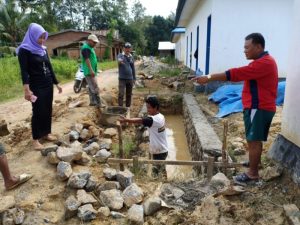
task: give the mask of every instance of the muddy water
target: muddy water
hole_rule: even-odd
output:
[[[166,115],[167,139],[168,143],[169,151],[167,160],[191,160],[191,157],[189,153],[188,146],[185,134],[185,130],[183,122],[183,118],[182,115]],[[168,179],[184,179],[192,176],[192,166],[187,166],[167,165],[166,167]]]

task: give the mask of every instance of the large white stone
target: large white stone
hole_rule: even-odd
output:
[[[73,148],[59,147],[57,151],[57,157],[61,160],[67,162],[71,162],[75,160],[80,160],[82,156],[83,151],[79,148]]]
[[[143,225],[144,223],[144,212],[143,207],[142,205],[138,205],[134,204],[135,205],[132,205],[130,209],[128,211],[128,219],[130,223],[130,224]]]
[[[105,205],[111,209],[114,210],[118,210],[122,208],[123,206],[124,201],[119,190],[113,189],[112,190],[102,191],[100,194],[100,198],[104,205]]]
[[[86,193],[86,191],[82,189],[80,190],[78,190],[77,193],[77,199],[80,203],[82,205],[91,203],[89,204],[93,204],[97,202],[97,200],[90,194]]]
[[[124,190],[122,196],[123,194],[124,203],[125,201],[126,206],[130,207],[135,204],[139,203],[143,201],[143,191],[137,184],[133,183]]]

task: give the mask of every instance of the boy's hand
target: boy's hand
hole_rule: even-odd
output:
[[[124,116],[120,116],[119,119],[120,123],[122,123],[126,122],[126,118]]]

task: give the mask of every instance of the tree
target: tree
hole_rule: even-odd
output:
[[[99,4],[94,6],[91,10],[91,14],[89,20],[89,27],[91,30],[94,29],[106,29],[106,30],[110,28],[110,24],[112,20],[116,21],[117,24],[116,29],[120,29],[118,28],[123,25],[127,22],[128,19],[127,6],[126,0],[102,0]]]
[[[142,20],[144,18],[146,9],[140,2],[139,0],[135,0],[135,1],[132,7],[131,11],[133,19],[133,21],[137,22],[138,21]]]
[[[5,5],[3,2],[0,6],[0,28],[1,32],[0,34],[1,40],[7,41],[11,43],[14,46],[16,46],[16,43],[21,40],[25,32],[23,24],[26,19],[27,18],[25,14],[20,12],[16,10],[16,5],[15,1],[8,1]]]
[[[173,28],[174,20],[171,19],[171,17],[164,19],[163,17],[159,16],[154,16],[152,22],[148,27],[145,32],[148,44],[147,46],[148,54],[157,54],[158,52],[158,43],[161,41],[169,41],[170,39],[170,35]]]

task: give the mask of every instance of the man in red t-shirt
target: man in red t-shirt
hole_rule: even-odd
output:
[[[204,84],[213,81],[231,81],[235,82],[244,81],[244,84],[242,94],[242,100],[244,112],[244,118],[245,132],[248,145],[249,155],[249,170],[245,173],[240,174],[233,178],[235,181],[241,183],[246,183],[250,181],[255,181],[259,179],[258,167],[260,162],[262,150],[262,141],[266,141],[268,134],[271,122],[276,110],[276,100],[278,81],[278,72],[276,62],[268,53],[264,51],[265,45],[264,37],[259,33],[251,33],[245,39],[244,52],[248,60],[254,60],[247,66],[230,69],[222,73],[210,74],[206,76],[195,77],[193,80],[200,84]]]

